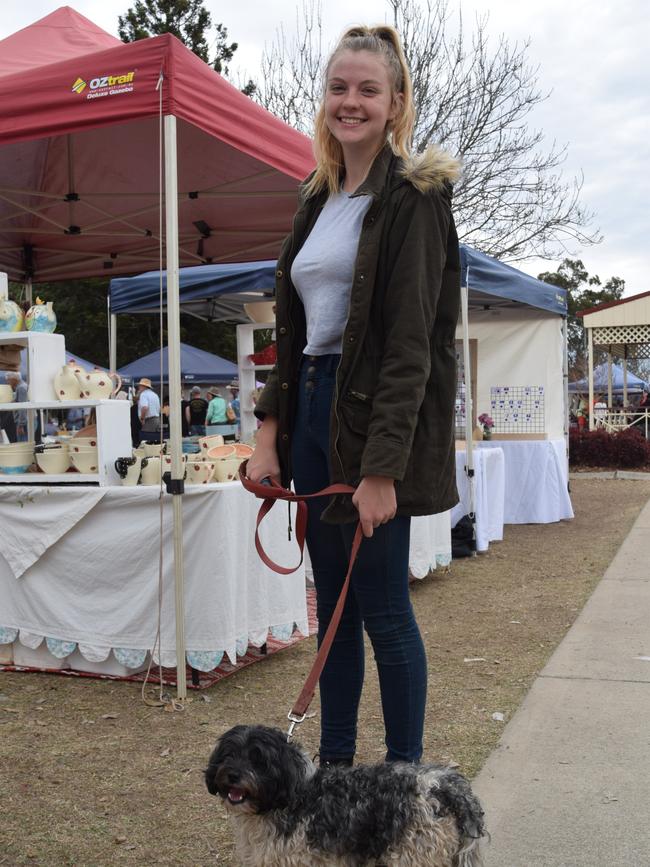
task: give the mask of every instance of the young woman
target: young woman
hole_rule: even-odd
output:
[[[320,681],[321,709],[320,762],[351,764],[356,748],[357,711],[364,677],[363,627],[371,639],[378,668],[388,759],[416,762],[421,758],[427,675],[425,652],[408,595],[409,517],[449,510],[457,501],[454,446],[455,332],[459,306],[459,249],[451,211],[451,183],[458,177],[458,162],[435,148],[416,158],[409,155],[414,113],[410,76],[396,30],[385,27],[349,29],[326,64],[325,95],[316,120],[315,145],[317,168],[304,184],[292,232],[282,248],[276,271],[276,309],[277,363],[255,408],[262,423],[248,471],[254,482],[270,476],[301,493],[311,493],[337,481],[356,486],[355,495],[309,501],[308,547],[314,572],[320,642],[329,622],[345,576],[355,521],[361,520],[364,536],[342,620]]]

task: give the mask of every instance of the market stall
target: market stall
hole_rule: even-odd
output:
[[[451,527],[455,527],[459,520],[473,510],[475,517],[476,551],[483,552],[488,550],[490,542],[501,541],[503,537],[505,495],[505,463],[504,452],[499,443],[495,443],[495,448],[487,450],[478,450],[474,452],[474,495],[472,499],[470,488],[470,480],[466,472],[467,460],[467,451],[459,448],[456,452],[456,477],[460,501],[451,511]]]
[[[507,524],[531,523],[540,524],[572,519],[574,515],[568,489],[568,475],[564,439],[524,441],[500,440],[483,441],[476,444],[479,450],[501,449],[504,456],[505,472],[503,521]]]
[[[169,34],[124,44],[68,7],[64,7],[0,42],[0,98],[4,109],[0,116],[0,268],[31,290],[32,282],[126,273],[166,263],[168,278],[166,298],[170,356],[170,396],[171,472],[174,494],[174,546],[177,643],[183,648],[183,545],[181,495],[182,486],[178,284],[178,265],[274,256],[291,223],[298,183],[314,166],[310,141],[246,97]],[[184,668],[179,673],[179,696],[184,693]],[[162,224],[162,201],[167,203]]]
[[[141,667],[154,644],[158,623],[158,602],[160,497],[158,486],[61,488],[25,486],[0,487],[0,514],[5,542],[0,561],[0,661],[55,667],[63,666],[101,673],[126,674]],[[201,671],[213,670],[225,654],[233,664],[249,644],[261,646],[269,633],[286,640],[295,628],[308,635],[304,567],[285,577],[272,572],[260,561],[253,541],[258,502],[237,483],[189,486],[183,498],[185,545],[186,662]],[[163,580],[160,657],[164,666],[176,666],[171,497],[163,494]],[[265,549],[277,560],[285,563],[298,562],[297,547],[286,539],[286,510],[273,510],[259,528]]]

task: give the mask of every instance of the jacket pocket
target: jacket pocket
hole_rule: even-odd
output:
[[[372,410],[372,397],[366,394],[353,390],[348,390],[345,395],[340,404],[340,409],[342,417],[347,427],[353,432],[365,438],[367,435],[370,418]]]

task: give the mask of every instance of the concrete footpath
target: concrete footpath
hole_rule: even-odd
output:
[[[591,598],[535,682],[473,785],[483,804],[491,841],[484,844],[485,867],[650,867],[650,500],[642,511]]]

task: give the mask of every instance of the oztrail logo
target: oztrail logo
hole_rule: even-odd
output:
[[[87,82],[79,76],[71,87],[71,91],[81,95],[88,87],[89,91],[86,95],[85,99],[91,99],[108,96],[112,96],[133,91],[134,87],[135,70],[119,75],[112,75],[98,76],[91,79]]]

